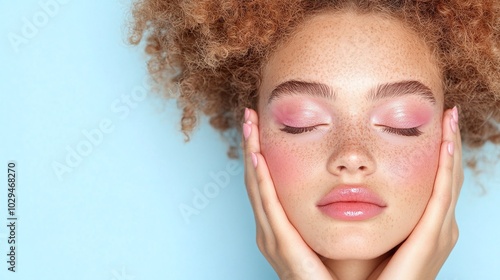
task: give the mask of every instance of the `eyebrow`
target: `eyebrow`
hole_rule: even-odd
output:
[[[430,88],[418,81],[414,80],[410,80],[406,81],[403,81],[392,83],[383,84],[378,86],[370,92],[369,96],[372,100],[376,100],[386,98],[404,96],[409,94],[418,95],[429,101],[434,104],[436,101],[435,97]]]
[[[298,80],[289,80],[278,85],[271,93],[268,103],[270,103],[274,100],[279,98],[284,95],[297,94],[305,94],[330,99],[334,99],[335,95],[334,91],[328,86],[321,83],[300,81]]]
[[[379,85],[369,91],[368,99],[375,100],[379,100],[379,99],[403,96],[411,94],[420,96],[434,104],[436,101],[435,97],[429,87],[418,81],[414,80],[407,80]],[[308,82],[296,80],[289,80],[278,85],[271,93],[268,103],[270,103],[274,100],[279,98],[284,95],[305,94],[330,99],[335,99],[336,94],[332,88],[325,84],[314,82]]]

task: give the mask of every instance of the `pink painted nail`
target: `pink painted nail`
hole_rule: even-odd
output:
[[[452,110],[452,116],[456,123],[458,123],[458,118],[459,118],[458,114],[458,110],[456,106],[454,106]]]
[[[451,156],[453,156],[454,152],[454,142],[449,142],[448,145],[448,151]]]
[[[457,124],[455,120],[453,119],[454,118],[450,119],[450,125],[453,132],[456,133],[457,128]]]
[[[256,157],[255,153],[252,152],[251,155],[252,161],[255,169],[257,166],[257,155]]]
[[[251,122],[245,122],[243,125],[243,133],[245,140],[248,140],[249,135],[250,137],[251,131]]]
[[[244,115],[244,120],[245,122],[248,121],[250,114],[250,110],[247,108],[245,108]]]

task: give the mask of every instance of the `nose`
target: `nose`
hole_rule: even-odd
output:
[[[359,175],[366,176],[372,174],[376,169],[376,163],[368,146],[360,143],[344,143],[336,146],[333,151],[328,162],[328,168],[329,172],[337,176],[350,175]]]

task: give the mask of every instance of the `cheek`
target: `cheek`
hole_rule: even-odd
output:
[[[388,161],[390,165],[389,170],[393,170],[393,174],[398,177],[409,180],[417,180],[422,177],[435,177],[430,175],[435,175],[439,156],[439,143],[435,144],[427,145],[423,147],[406,149],[395,153]]]
[[[398,193],[403,198],[402,201],[418,208],[425,206],[429,198],[432,191],[437,170],[439,157],[440,145],[439,138],[427,139],[425,144],[420,145],[416,147],[409,147],[395,152],[387,161],[389,164],[386,170],[392,170],[392,179],[395,184],[392,185],[394,193]]]
[[[291,150],[291,144],[282,139],[273,139],[270,137],[263,136],[261,140],[261,152],[265,159],[274,183],[278,191],[284,187],[282,186],[290,186],[291,183],[299,179],[301,172],[303,161],[299,160],[295,150],[295,152]]]
[[[279,197],[282,198],[287,197],[301,191],[300,189],[305,186],[312,184],[308,178],[317,176],[314,171],[313,165],[314,153],[314,148],[309,145],[302,145],[299,143],[291,143],[285,139],[273,133],[268,134],[264,131],[261,134],[261,152],[265,159]]]

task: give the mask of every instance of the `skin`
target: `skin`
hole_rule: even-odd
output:
[[[421,39],[397,21],[376,15],[362,15],[349,12],[338,13],[326,12],[306,20],[292,37],[275,51],[265,65],[259,95],[258,114],[252,110],[246,110],[243,128],[245,140],[246,182],[257,225],[257,244],[282,279],[393,279],[415,275],[416,279],[436,276],[458,238],[454,209],[463,178],[456,110],[443,111],[443,95],[439,71],[429,49]],[[360,221],[344,221],[332,218],[318,209],[317,204],[330,190],[346,185],[351,186],[362,185],[378,196],[385,203],[382,212],[374,217]],[[375,99],[369,98],[378,85],[410,80],[423,84],[432,91],[433,101],[412,90],[402,95]],[[271,98],[271,94],[278,85],[290,80],[320,83],[327,86],[336,97],[311,95],[302,91],[281,91],[279,96]],[[395,132],[392,128],[407,129],[418,126],[419,134],[410,136]],[[288,127],[308,127],[299,133]]]

